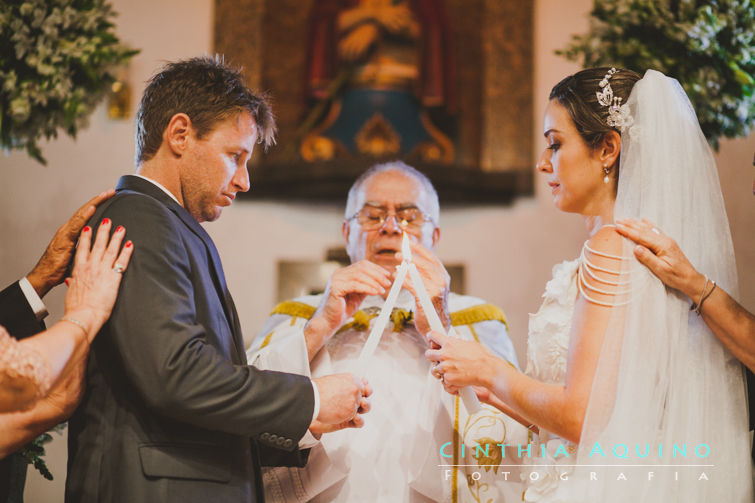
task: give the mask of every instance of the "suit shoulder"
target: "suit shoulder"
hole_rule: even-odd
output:
[[[94,226],[98,225],[102,219],[107,217],[112,221],[114,226],[121,225],[127,228],[127,232],[146,232],[153,235],[168,236],[177,234],[180,228],[177,224],[180,219],[164,204],[151,196],[131,191],[124,191],[116,194],[113,198],[102,205],[89,222]]]
[[[110,215],[148,215],[153,217],[162,216],[166,218],[173,218],[173,213],[163,203],[148,195],[132,191],[123,191],[116,194],[108,203],[105,207],[105,212]]]

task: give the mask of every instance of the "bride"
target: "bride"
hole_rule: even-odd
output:
[[[530,320],[526,373],[521,373],[476,344],[432,332],[427,357],[436,363],[433,373],[442,378],[447,391],[455,394],[461,386],[476,386],[481,398],[513,416],[535,433],[524,501],[533,502],[700,501],[753,502],[745,392],[742,367],[711,333],[695,310],[717,285],[736,292],[737,284],[732,244],[714,160],[686,95],[677,81],[650,69],[643,77],[625,69],[593,68],[568,76],[553,88],[545,114],[544,133],[547,146],[537,165],[551,189],[556,208],[584,216],[591,234],[578,259],[555,266],[553,279],[547,284],[542,307]],[[632,257],[632,243],[620,237],[613,223],[617,219],[646,217],[675,239],[709,280],[692,305],[674,291],[668,290]]]

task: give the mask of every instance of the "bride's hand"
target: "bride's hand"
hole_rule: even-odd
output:
[[[478,343],[447,336],[439,332],[432,331],[428,333],[429,345],[437,344],[440,349],[430,349],[425,352],[426,359],[437,363],[434,368],[434,372],[441,377],[445,387],[450,392],[455,391],[459,388],[472,385],[481,386],[486,386],[486,382],[493,379],[494,369],[490,364],[495,358],[488,350]]]

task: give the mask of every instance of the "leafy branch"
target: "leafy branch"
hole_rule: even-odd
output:
[[[697,113],[702,130],[709,142],[717,149],[719,137],[734,137],[747,136],[755,120],[755,0],[595,0],[587,34],[574,36],[566,49],[556,53],[575,61],[583,60],[584,67],[603,66],[621,66],[642,73],[648,69],[655,69],[677,79],[686,91]]]

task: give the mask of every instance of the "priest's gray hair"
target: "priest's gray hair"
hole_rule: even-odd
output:
[[[420,207],[420,210],[427,213],[432,217],[433,222],[437,227],[439,224],[439,201],[437,192],[428,177],[416,169],[401,161],[394,161],[375,165],[365,171],[354,183],[349,190],[346,204],[345,215],[346,220],[352,216],[362,208],[356,207],[359,203],[359,192],[367,180],[380,173],[388,171],[398,171],[409,177],[413,178],[418,181],[424,193],[427,197],[427,203],[429,207]]]

